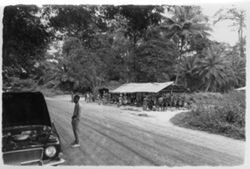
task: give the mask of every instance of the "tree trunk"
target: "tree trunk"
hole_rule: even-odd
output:
[[[176,77],[175,84],[178,84],[179,76],[179,71],[181,62],[182,54],[183,50],[182,52],[183,48],[183,43],[184,39],[182,38],[181,37],[180,44],[180,48],[179,53],[180,51],[179,58],[177,58],[177,63],[178,61],[177,66],[177,72]]]
[[[243,23],[244,25],[243,21],[244,22],[242,18],[240,18],[240,23],[238,33],[239,42],[240,52],[240,57],[244,57],[244,47],[243,44],[244,46],[243,41]],[[243,15],[242,12],[241,14]]]
[[[136,73],[137,75],[136,70],[136,56],[135,51],[137,38],[135,34],[134,33],[133,42],[133,82],[137,82]]]
[[[205,90],[205,92],[209,92],[208,91],[211,85],[211,81],[210,80]]]
[[[159,55],[157,53],[157,68],[156,66],[157,75],[156,73],[157,82],[161,81],[160,80],[159,71],[160,73],[159,68]]]
[[[177,70],[177,71],[175,83],[176,85],[178,83],[179,75],[179,70]],[[178,65],[177,69],[180,67]]]

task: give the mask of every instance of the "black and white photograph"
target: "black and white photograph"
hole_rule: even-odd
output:
[[[1,158],[2,166],[123,166],[134,167],[138,166],[191,167],[241,167],[246,165],[247,159],[246,99],[247,27],[247,2],[199,4],[126,4],[104,4],[91,4],[80,2],[76,4],[50,4],[20,3],[1,6],[2,20],[2,116],[2,154]]]

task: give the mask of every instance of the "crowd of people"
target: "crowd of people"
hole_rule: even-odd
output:
[[[111,104],[116,104],[118,107],[123,105],[142,106],[144,110],[163,111],[171,107],[179,108],[189,106],[189,102],[187,98],[186,100],[185,93],[174,93],[154,94],[138,94],[140,95],[134,94],[112,94],[107,92],[99,93],[95,95],[93,93],[89,92],[85,93],[83,97],[86,102],[96,102],[100,105]]]
[[[175,93],[155,94],[111,94],[107,92],[102,92],[104,93],[98,93],[96,96],[91,93],[86,93],[84,96],[85,101],[88,102],[96,102],[100,105],[111,104],[116,104],[118,107],[123,105],[142,106],[144,111],[145,110],[152,110],[163,111],[167,109],[167,108],[174,107],[179,108],[184,107],[188,105],[188,101],[185,97],[185,93]]]
[[[185,95],[183,94],[175,94],[171,93],[173,94],[164,94],[156,96],[152,95],[147,95],[149,96],[144,97],[143,102],[143,110],[154,110],[161,111],[168,109],[166,108],[174,107],[178,108],[185,107],[187,104],[185,99]]]
[[[93,94],[94,93],[89,92],[84,95],[84,99],[87,103],[92,102],[96,101],[95,100],[95,98]]]
[[[105,92],[101,94],[99,93],[95,95],[93,93],[89,92],[88,92],[86,93],[85,93],[83,97],[84,97],[84,99],[87,103],[92,102],[97,102],[99,104],[106,104],[111,103],[111,94],[107,92]]]

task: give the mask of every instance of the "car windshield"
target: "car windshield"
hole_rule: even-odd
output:
[[[49,115],[46,103],[44,98],[42,94],[37,92],[38,93],[3,93],[3,116],[2,120],[3,128],[10,127],[18,126],[31,125],[46,125],[50,126],[51,124]]]

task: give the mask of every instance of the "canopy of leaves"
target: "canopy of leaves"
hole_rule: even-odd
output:
[[[224,47],[220,44],[213,43],[211,47],[205,50],[201,53],[189,57],[185,57],[181,65],[180,70],[181,74],[181,78],[185,85],[192,90],[202,90],[215,92],[220,91],[226,91],[232,88],[237,84],[242,83],[244,81],[243,79],[245,67],[240,60],[236,59],[235,62],[231,62],[234,57],[229,56],[230,52]],[[234,69],[239,66],[240,64],[242,68],[238,70]],[[243,80],[240,82],[236,79],[240,79]],[[232,64],[234,63],[234,67]]]
[[[108,19],[110,18],[114,19],[116,15],[120,15],[126,18],[127,22],[125,26],[124,25],[124,30],[125,36],[127,36],[135,42],[140,38],[143,37],[144,34],[149,26],[154,26],[159,24],[162,18],[163,7],[161,6],[140,6],[128,5],[124,5],[122,6],[107,6],[104,13]]]
[[[200,60],[198,74],[199,72],[199,76],[203,78],[202,79],[205,89],[205,91],[213,91],[215,92],[217,88],[225,86],[231,79],[229,78],[231,78],[230,73],[231,75],[232,71],[229,66],[229,61],[225,58],[223,56],[219,56],[221,55],[215,52],[218,52],[213,48],[214,49],[209,49],[206,51],[206,55],[207,55],[204,59]]]
[[[99,6],[83,5],[75,6],[69,5],[65,6],[47,5],[40,8],[33,6],[9,6],[5,8],[3,22],[4,26],[3,35],[3,69],[4,80],[5,85],[8,79],[25,78],[25,84],[37,83],[49,87],[59,87],[63,90],[77,90],[83,92],[87,90],[97,91],[97,88],[115,81],[119,84],[127,82],[162,82],[180,78],[178,82],[195,91],[199,90],[208,91],[225,91],[237,87],[245,86],[245,57],[239,57],[244,49],[245,43],[244,38],[234,47],[226,44],[210,41],[209,36],[210,28],[208,24],[208,18],[202,14],[200,6],[137,6],[133,5],[111,6]],[[57,49],[57,53],[51,54],[47,52],[48,47],[52,41],[59,44],[63,42]]]
[[[174,6],[170,8],[169,7],[169,12],[172,16],[164,19],[163,29],[167,29],[166,30],[167,37],[169,37],[173,39],[175,43],[179,44],[181,39],[183,41],[193,37],[200,37],[204,38],[208,36],[209,35],[208,31],[212,30],[211,29],[208,25],[208,18],[204,15],[202,13],[200,7],[192,6]],[[181,44],[183,48],[185,44]],[[186,42],[181,42],[184,43]]]
[[[35,64],[39,61],[43,59],[43,55],[46,51],[51,35],[46,26],[42,23],[40,19],[39,8],[35,6],[8,6],[4,8],[3,27],[3,77],[6,78],[10,76],[14,76],[18,77],[23,76],[28,77],[32,74],[36,74],[36,69]]]
[[[155,29],[148,31],[146,39],[147,39],[145,42],[141,43],[141,44],[136,50],[136,59],[138,64],[137,69],[138,75],[137,73],[137,78],[139,82],[162,82],[169,81],[173,75],[174,75],[172,70],[175,64],[176,59],[176,55],[178,55],[178,50],[174,43],[172,42],[168,39],[164,38],[164,36],[159,33],[159,29],[155,28]]]
[[[62,6],[54,5],[49,5],[44,7],[44,15],[48,18],[50,27],[54,30],[55,33],[57,33],[57,37],[63,39],[65,36],[70,37],[76,37],[82,41],[85,45],[87,47],[91,47],[92,42],[91,41],[95,35],[96,34],[103,31],[104,30],[106,30],[106,25],[103,21],[102,18],[97,15],[97,6],[79,5],[80,6],[66,5],[60,5]]]

